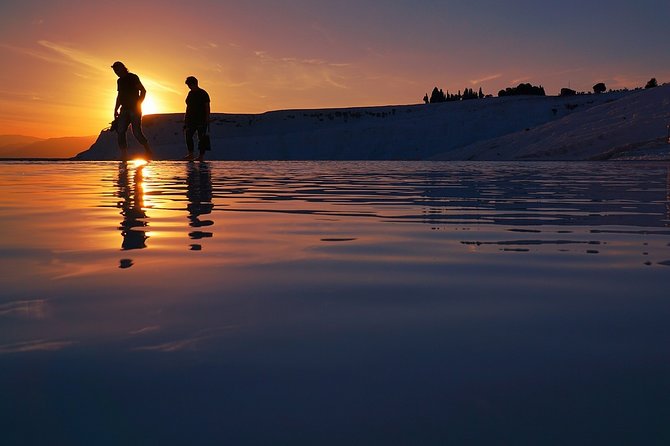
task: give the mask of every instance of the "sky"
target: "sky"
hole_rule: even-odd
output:
[[[109,66],[118,59],[139,76],[148,91],[143,113],[183,113],[188,90],[183,81],[189,75],[196,76],[212,98],[212,111],[224,113],[256,113],[281,109],[345,107],[417,103],[436,86],[450,92],[471,88],[496,95],[499,90],[523,82],[544,86],[548,94],[558,94],[562,87],[591,92],[593,84],[604,81],[610,89],[642,87],[652,76],[662,83],[670,80],[670,3],[666,0],[570,0],[554,3],[525,0],[422,0],[343,0],[326,2],[319,0],[252,0],[126,1],[26,0],[0,3],[0,133],[47,137],[95,135],[112,121],[117,78]]]

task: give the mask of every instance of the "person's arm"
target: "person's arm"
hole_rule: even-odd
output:
[[[140,104],[141,103],[144,101],[146,94],[146,90],[141,82],[138,77],[137,82],[137,87],[140,93],[139,100]]]
[[[205,128],[206,133],[209,133],[210,113],[210,103],[208,95],[207,97],[207,101],[205,107]]]
[[[114,114],[114,119],[118,118],[119,114],[119,112],[118,111],[121,104],[120,103],[120,98],[118,92],[117,95],[114,109],[113,116]]]
[[[189,121],[189,104],[191,97],[191,93],[190,90],[186,97],[185,101],[186,105],[186,110],[184,114],[183,122],[183,126],[184,130],[186,129]]]
[[[207,131],[209,131],[209,127],[210,119],[211,108],[210,106],[211,102],[209,94],[206,92],[204,92],[205,100],[205,119]]]

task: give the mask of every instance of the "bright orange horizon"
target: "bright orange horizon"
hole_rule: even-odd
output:
[[[435,86],[454,92],[466,88],[482,89],[488,95],[523,81],[544,86],[548,94],[557,94],[562,86],[589,92],[595,83],[604,81],[609,89],[642,87],[652,76],[661,82],[670,79],[670,63],[660,47],[668,38],[664,18],[670,16],[670,6],[644,0],[633,8],[618,0],[603,9],[598,1],[567,1],[549,15],[541,5],[523,5],[523,15],[511,4],[501,5],[489,0],[468,3],[427,1],[419,5],[390,5],[381,1],[320,3],[296,0],[281,5],[259,0],[240,5],[227,0],[216,4],[200,0],[174,5],[153,0],[138,4],[127,0],[106,4],[83,5],[72,0],[50,4],[30,0],[0,6],[0,55],[3,61],[0,95],[0,134],[21,134],[42,137],[95,135],[111,121],[117,80],[109,65],[119,59],[140,77],[148,91],[144,114],[184,112],[185,78],[194,74],[211,96],[213,113],[258,113],[276,109],[343,107],[417,103]]]

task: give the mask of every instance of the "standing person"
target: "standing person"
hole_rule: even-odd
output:
[[[141,105],[146,95],[146,90],[137,75],[129,72],[125,65],[121,62],[117,61],[111,66],[118,77],[117,84],[117,96],[114,111],[114,116],[116,123],[116,129],[118,136],[118,145],[122,155],[122,159],[127,159],[127,150],[128,146],[127,142],[126,133],[129,125],[131,125],[133,134],[137,140],[144,148],[147,159],[151,159],[152,155],[151,149],[141,127],[142,114]]]
[[[194,156],[194,142],[193,137],[197,131],[198,137],[199,160],[203,161],[205,151],[210,149],[210,144],[208,132],[210,112],[210,98],[207,92],[198,86],[198,80],[193,76],[188,76],[185,83],[190,90],[186,98],[186,111],[184,119],[184,131],[187,149],[188,153],[185,159],[192,160]]]

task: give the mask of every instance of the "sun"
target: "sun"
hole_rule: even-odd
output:
[[[147,95],[144,100],[142,104],[142,114],[145,115],[159,113],[159,108],[157,103],[154,99],[154,98],[148,95]]]

